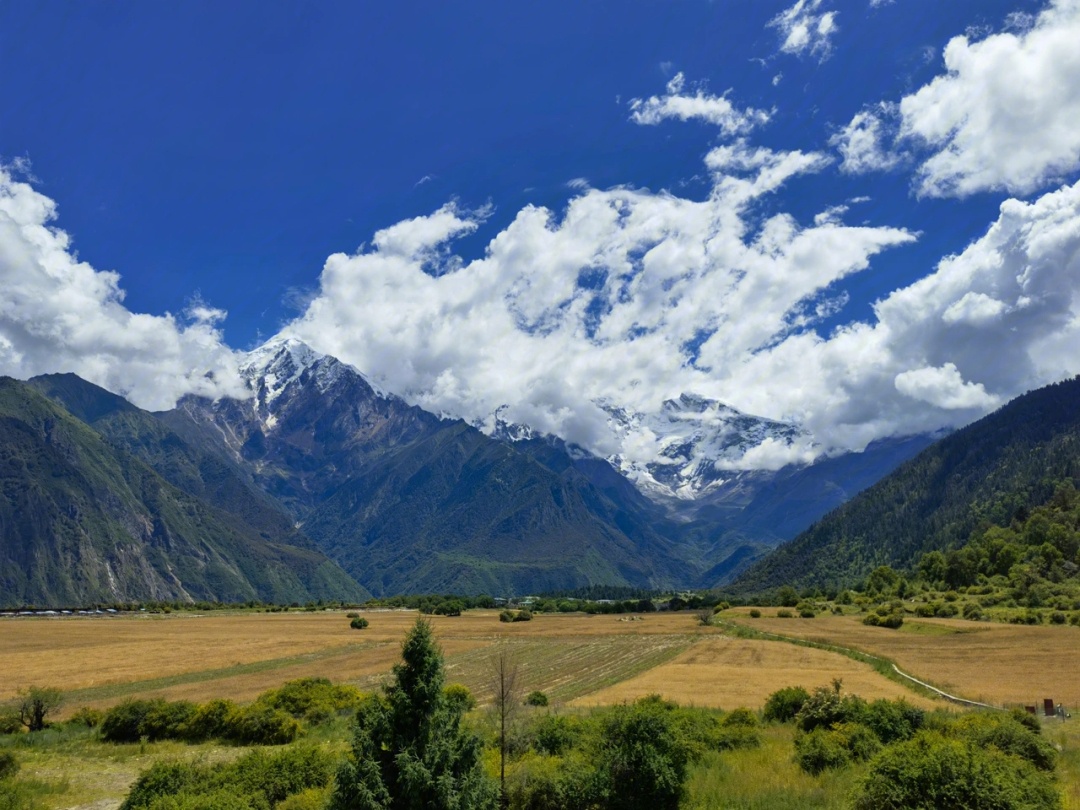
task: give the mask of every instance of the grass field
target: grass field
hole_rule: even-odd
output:
[[[201,701],[220,696],[243,701],[294,678],[315,675],[374,689],[399,658],[400,641],[418,614],[408,611],[369,611],[370,628],[354,632],[343,613],[227,614],[0,620],[0,701],[31,684],[59,686],[68,696],[60,718],[82,705],[109,706],[127,697],[161,696]],[[483,703],[489,696],[490,659],[498,645],[506,645],[521,666],[525,690],[541,689],[569,712],[630,700],[652,693],[696,706],[759,708],[772,691],[791,684],[812,688],[842,678],[845,690],[868,699],[901,697],[926,708],[944,707],[880,674],[869,664],[837,653],[776,640],[734,637],[722,628],[701,627],[693,613],[648,614],[640,622],[607,615],[539,615],[528,623],[502,624],[494,611],[470,611],[460,617],[431,617],[445,655],[449,681],[465,683]],[[1080,629],[1068,627],[1033,627],[912,618],[898,631],[863,626],[858,616],[821,616],[812,620],[774,618],[775,608],[752,620],[743,609],[733,609],[719,617],[758,630],[886,656],[917,677],[967,697],[998,703],[1031,702],[1043,696],[1080,706],[1080,672],[1068,665],[1080,648]],[[114,810],[137,774],[156,759],[220,760],[241,755],[243,747],[167,742],[120,746],[104,745],[67,728],[51,740],[49,731],[19,742],[24,778],[40,784],[39,805],[48,809]],[[692,768],[688,808],[766,809],[842,807],[859,772],[857,768],[811,778],[791,762],[791,727],[769,727],[762,748],[709,756]],[[1061,777],[1067,808],[1080,810],[1080,721],[1045,726],[1063,750]],[[346,717],[332,729],[320,730],[307,742],[343,749],[348,736]]]
[[[1080,708],[1080,670],[1076,665],[1080,651],[1080,628],[1065,626],[1032,626],[976,622],[954,619],[908,619],[900,630],[864,626],[859,615],[823,616],[810,620],[775,618],[775,609],[764,609],[762,618],[750,619],[746,609],[732,609],[723,616],[757,630],[846,647],[890,658],[904,671],[959,697],[998,705],[1041,704],[1043,698],[1051,698],[1070,708]]]

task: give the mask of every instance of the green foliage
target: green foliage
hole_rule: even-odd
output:
[[[514,620],[515,612],[508,610],[503,610],[499,615],[500,622],[507,623],[513,622]]]
[[[799,596],[795,589],[789,585],[784,585],[777,590],[777,600],[780,605],[786,607],[793,607],[797,605],[799,601]]]
[[[532,621],[533,615],[528,609],[523,609],[516,612],[513,617],[512,622],[521,622]]]
[[[462,709],[445,699],[443,659],[427,622],[419,619],[402,644],[402,662],[394,667],[394,678],[383,696],[365,699],[357,712],[351,755],[340,767],[329,807],[333,810],[405,810],[413,807],[481,810],[496,806],[496,790],[481,768],[481,742],[461,726]]]
[[[777,722],[784,723],[794,720],[804,705],[810,699],[810,695],[803,687],[788,687],[776,691],[768,697],[763,709],[763,719],[768,722]]]
[[[1080,379],[1073,379],[1023,395],[996,412],[939,441],[749,569],[736,582],[736,591],[763,593],[780,585],[849,587],[867,576],[867,589],[888,584],[869,579],[884,565],[896,571],[918,569],[924,581],[955,589],[976,583],[979,577],[1006,576],[1025,599],[1040,578],[1053,582],[1072,571],[1064,563],[1075,562],[1080,543],[1075,522],[1054,523],[1049,513],[1076,515],[1077,499],[1073,486],[1080,478]],[[975,534],[978,538],[978,553],[962,549]]]
[[[20,766],[12,751],[0,751],[0,781],[11,778],[19,771]]]
[[[796,715],[795,722],[798,729],[804,732],[810,732],[819,727],[827,729],[842,723],[860,722],[866,714],[866,702],[856,695],[842,695],[838,680],[832,688],[822,687],[815,689]]]
[[[853,810],[1059,810],[1061,799],[1050,777],[1034,768],[1031,764],[992,747],[984,748],[962,739],[949,739],[935,732],[922,731],[913,739],[887,747],[870,765],[869,771],[858,787],[852,802]]]
[[[71,723],[83,725],[89,728],[95,728],[100,725],[104,718],[104,713],[100,710],[89,707],[82,707],[75,712],[68,721]]]
[[[18,714],[10,711],[0,711],[0,735],[15,734],[21,732],[24,728],[21,720]]]
[[[543,707],[548,705],[549,701],[547,696],[544,692],[536,690],[531,692],[526,696],[525,701],[527,705],[538,707]]]
[[[902,611],[891,611],[882,616],[877,613],[871,613],[863,618],[863,624],[870,626],[880,627],[892,629],[898,629],[903,625],[904,619]]]
[[[870,728],[881,742],[886,745],[901,740],[911,739],[925,724],[926,714],[923,710],[908,703],[904,700],[890,700],[880,699],[867,704],[859,714],[860,721]]]
[[[578,718],[549,714],[543,714],[535,722],[529,732],[532,746],[540,753],[555,756],[560,756],[579,745],[585,730]]]
[[[762,615],[761,610],[754,608],[749,611],[749,616],[752,618],[760,618]]]
[[[208,765],[174,762],[157,762],[139,777],[120,810],[263,810],[270,807],[279,807],[290,798],[325,789],[333,775],[333,757],[319,749],[307,747],[291,747],[270,755],[254,751],[229,764]]]
[[[1051,771],[1056,767],[1057,753],[1052,744],[1026,724],[1020,722],[1011,715],[996,712],[992,714],[986,713],[975,713],[960,718],[948,731],[949,735],[964,739],[981,748],[993,747],[1000,751],[1027,761],[1040,770]]]
[[[451,684],[444,688],[444,695],[447,702],[453,711],[459,711],[463,713],[473,710],[476,706],[477,702],[475,698],[467,687],[461,684]]]
[[[357,617],[350,620],[350,625],[351,629],[366,629],[369,625],[369,620],[365,618],[361,617]]]
[[[802,608],[799,612],[800,618],[811,619],[816,617],[816,613],[812,609],[808,608]]]
[[[62,692],[58,689],[31,686],[24,690],[19,690],[17,701],[17,710],[21,723],[30,731],[40,731],[46,728],[48,715],[60,706],[63,700]]]
[[[865,726],[857,723],[841,723],[831,728],[817,727],[805,734],[798,734],[795,739],[795,760],[801,769],[811,774],[816,775],[828,770],[841,768],[853,762],[867,761],[881,750],[881,744],[873,732]]]
[[[776,617],[785,619],[794,618],[794,615],[792,611],[786,609],[782,609],[777,611]]]

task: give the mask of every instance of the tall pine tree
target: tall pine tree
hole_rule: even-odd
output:
[[[446,700],[443,688],[445,678],[441,652],[434,641],[430,624],[419,618],[402,645],[402,663],[394,667],[394,680],[382,696],[368,699],[357,713],[351,757],[340,767],[329,810],[491,810],[497,806],[497,791],[492,781],[483,772],[481,762],[482,745],[478,738],[461,727],[463,708]]]

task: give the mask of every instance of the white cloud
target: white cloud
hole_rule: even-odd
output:
[[[699,119],[718,126],[728,135],[744,133],[770,120],[767,112],[750,108],[739,110],[724,96],[709,95],[702,86],[697,87],[692,94],[685,93],[685,75],[680,72],[667,83],[665,95],[643,99],[637,98],[630,100],[631,120],[640,125],[655,125],[666,119],[674,118],[683,121]]]
[[[1055,0],[1034,19],[1009,17],[1013,30],[988,36],[976,42],[963,35],[950,40],[943,57],[948,72],[901,101],[902,136],[934,151],[918,170],[918,192],[931,196],[963,196],[986,190],[1003,190],[1026,195],[1080,168],[1080,4],[1080,0]]]
[[[843,307],[843,279],[867,267],[875,253],[913,241],[912,234],[894,228],[845,226],[840,206],[828,208],[809,226],[780,213],[752,226],[758,201],[793,177],[828,166],[826,154],[770,151],[739,141],[712,149],[705,160],[713,175],[713,192],[703,202],[636,189],[589,190],[572,200],[561,218],[545,208],[527,207],[490,242],[486,255],[440,274],[424,273],[426,255],[445,255],[449,238],[479,228],[480,218],[451,205],[378,234],[371,250],[329,257],[322,275],[320,295],[286,331],[369,372],[387,388],[430,410],[480,420],[505,403],[504,417],[578,442],[596,451],[647,463],[655,443],[620,446],[596,400],[607,400],[638,411],[655,411],[664,399],[690,390],[767,417],[797,420],[810,430],[817,445],[764,446],[742,462],[767,468],[837,449],[860,449],[873,439],[964,424],[1023,391],[1080,369],[1080,183],[1029,202],[1009,199],[985,235],[914,283],[875,303],[873,321],[849,323],[824,337],[812,325]]]
[[[637,410],[654,410],[664,398],[691,390],[741,403],[726,381],[751,358],[834,312],[840,298],[822,296],[825,289],[867,266],[873,254],[914,239],[901,229],[844,226],[836,209],[808,227],[781,213],[751,227],[746,209],[793,177],[827,167],[831,158],[820,153],[776,152],[739,141],[712,149],[705,160],[714,180],[712,194],[701,202],[632,188],[590,189],[572,200],[563,216],[530,205],[490,241],[486,255],[441,274],[425,272],[425,255],[444,254],[452,236],[478,228],[479,218],[452,205],[375,235],[374,247],[353,255],[331,255],[322,271],[320,295],[285,332],[356,365],[387,388],[428,409],[480,420],[507,403],[505,418],[558,434],[604,453],[633,450],[617,446],[596,400],[606,399]],[[774,416],[800,403],[776,400],[767,410]],[[776,448],[765,448],[761,463],[775,463]]]
[[[849,124],[830,138],[829,144],[838,149],[843,159],[840,167],[845,173],[859,174],[875,171],[888,171],[898,166],[906,158],[903,154],[884,144],[887,139],[894,139],[898,125],[898,105],[882,102],[855,115]]]
[[[895,377],[894,384],[898,392],[906,396],[945,409],[988,409],[1000,404],[1000,400],[986,392],[983,385],[965,382],[957,367],[949,361],[939,368],[928,367],[902,372]]]
[[[780,13],[768,23],[769,27],[777,28],[783,40],[780,47],[781,52],[801,56],[808,54],[818,56],[822,61],[831,54],[831,44],[830,39],[839,29],[836,23],[837,11],[821,12],[823,0],[798,0],[793,6]]]
[[[127,395],[135,403],[150,409],[170,408],[179,396],[192,392],[214,397],[225,393],[244,396],[237,379],[235,354],[223,344],[217,326],[226,314],[196,299],[180,317],[133,313],[122,305],[124,296],[118,273],[98,271],[75,256],[69,235],[51,225],[56,215],[56,203],[13,176],[13,169],[0,167],[0,342],[0,373],[21,379],[50,372],[73,372],[112,391]]]

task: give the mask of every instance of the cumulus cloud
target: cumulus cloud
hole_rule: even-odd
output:
[[[283,331],[351,363],[393,391],[430,410],[480,421],[504,404],[503,418],[563,436],[603,454],[637,452],[618,445],[598,400],[641,411],[654,411],[663,399],[691,390],[741,405],[747,393],[729,383],[748,361],[835,312],[842,297],[824,293],[830,286],[867,267],[872,255],[915,238],[903,229],[845,226],[837,208],[809,226],[784,213],[757,220],[755,203],[797,175],[819,171],[831,163],[828,155],[757,148],[741,140],[712,149],[705,161],[712,174],[713,192],[701,202],[633,188],[583,191],[561,214],[530,205],[490,241],[485,256],[438,274],[427,269],[425,256],[444,253],[453,237],[479,228],[480,217],[453,204],[375,235],[373,246],[353,255],[331,255],[322,271],[320,293],[304,314]],[[754,411],[780,417],[803,407],[798,397],[782,396]],[[776,465],[780,447],[759,450],[762,463]],[[791,381],[757,381],[775,393]],[[806,448],[791,448],[802,459]]]
[[[502,418],[563,436],[598,452],[644,463],[654,460],[655,442],[620,443],[598,401],[654,413],[663,400],[691,391],[770,418],[796,420],[810,431],[814,443],[762,445],[738,464],[771,468],[833,450],[860,449],[876,438],[962,425],[1013,396],[1080,370],[1080,183],[1030,201],[1007,200],[985,235],[914,283],[875,303],[872,320],[851,322],[824,336],[813,327],[843,307],[843,279],[866,268],[877,253],[916,238],[902,228],[845,226],[843,205],[828,207],[808,225],[782,213],[757,221],[758,202],[794,177],[828,167],[826,154],[768,150],[740,140],[714,148],[704,160],[712,175],[712,194],[700,201],[630,188],[584,191],[560,214],[530,205],[491,240],[482,259],[453,263],[448,272],[433,272],[426,257],[449,254],[450,239],[478,229],[484,216],[452,205],[378,233],[371,248],[327,259],[318,297],[285,331],[368,372],[385,386],[427,409],[480,421],[504,404]]]
[[[15,167],[0,167],[0,349],[0,373],[23,379],[43,373],[73,372],[112,391],[124,394],[141,407],[153,409],[170,408],[182,394],[193,393],[214,397],[224,394],[245,396],[238,380],[234,353],[223,344],[218,326],[226,314],[196,299],[181,316],[132,313],[123,304],[124,295],[117,272],[99,271],[76,258],[68,235],[51,224],[56,218],[56,204],[27,183],[17,180]]]
[[[1026,195],[1080,168],[1080,35],[1080,0],[1055,0],[1033,20],[1025,19],[1025,25],[972,42],[967,36],[954,37],[945,48],[944,59],[947,72],[900,102],[903,137],[923,144],[934,151],[918,169],[918,192],[931,196],[963,196],[986,190],[1003,190]]]
[[[691,93],[686,92],[685,76],[680,71],[667,83],[665,95],[643,99],[637,98],[630,100],[631,120],[640,125],[655,125],[666,119],[674,118],[683,121],[698,119],[719,126],[725,134],[734,135],[746,132],[770,120],[767,112],[750,108],[739,110],[724,96],[709,95],[701,85]]]
[[[897,375],[894,380],[895,387],[901,394],[943,409],[988,409],[1000,403],[999,398],[988,394],[982,384],[965,382],[956,366],[950,362],[939,368],[928,367],[906,371]]]
[[[842,157],[841,170],[847,173],[860,174],[875,171],[888,171],[900,165],[905,156],[886,143],[897,135],[899,109],[897,105],[883,102],[858,112],[849,123],[830,138],[829,144],[837,149]]]
[[[817,56],[822,60],[827,58],[831,51],[831,38],[839,29],[836,23],[837,11],[821,12],[823,0],[798,0],[793,6],[783,11],[770,21],[767,26],[777,28],[783,40],[780,47],[781,52],[799,56],[810,55]]]

